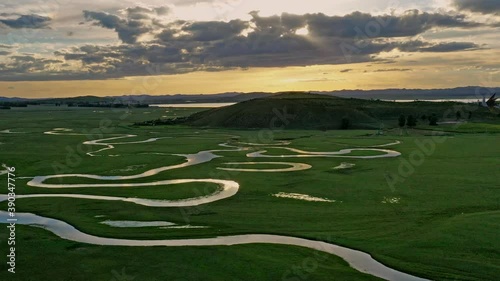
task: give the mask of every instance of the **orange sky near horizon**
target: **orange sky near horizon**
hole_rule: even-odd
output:
[[[462,69],[459,76],[456,68],[450,68],[446,66],[424,67],[418,67],[405,71],[405,65],[376,65],[372,63],[362,63],[347,65],[330,65],[299,67],[273,68],[255,68],[244,70],[232,70],[217,72],[196,72],[184,74],[172,75],[127,77],[119,79],[97,80],[49,81],[0,81],[0,96],[32,98],[63,97],[86,96],[84,95],[103,96],[134,95],[143,94],[155,95],[172,94],[211,94],[227,92],[270,92],[293,91],[332,91],[346,89],[361,89],[365,90],[393,88],[419,88],[424,89],[472,86],[494,87],[500,85],[500,73],[486,73],[478,69]]]

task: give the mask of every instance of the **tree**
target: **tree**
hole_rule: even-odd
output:
[[[341,120],[341,129],[345,130],[350,128],[351,122],[349,118],[347,117],[343,117]]]
[[[492,107],[494,107],[498,98],[496,98],[496,94],[493,94],[493,96],[491,96],[489,100],[486,102],[487,106],[491,108]]]
[[[404,115],[400,115],[399,119],[398,120],[399,127],[403,128],[404,126],[405,128],[406,122],[406,117]]]
[[[456,120],[460,120],[462,116],[460,111],[457,111],[456,114]]]
[[[472,111],[469,111],[468,116],[469,121],[472,117]]]
[[[429,125],[431,126],[435,126],[439,125],[437,123],[438,119],[436,115],[434,114],[430,116],[429,119]]]
[[[424,121],[428,118],[427,117],[426,115],[422,115],[421,118],[422,121]]]
[[[413,115],[409,115],[406,122],[407,126],[411,128],[415,127],[417,124],[417,120]]]

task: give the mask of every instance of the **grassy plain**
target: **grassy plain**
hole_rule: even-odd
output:
[[[388,266],[419,276],[435,280],[494,280],[500,276],[500,214],[498,124],[472,123],[434,127],[422,126],[402,134],[400,129],[390,130],[381,136],[369,130],[329,131],[297,130],[247,130],[213,129],[178,126],[134,127],[131,123],[159,118],[166,115],[185,116],[197,110],[154,108],[125,110],[97,109],[41,109],[16,109],[0,112],[0,130],[11,129],[15,134],[0,134],[0,162],[16,167],[16,177],[27,177],[65,173],[109,175],[132,175],[163,166],[182,163],[184,158],[168,154],[184,154],[213,149],[225,149],[219,143],[292,141],[289,147],[311,151],[328,151],[385,144],[399,140],[401,144],[386,147],[401,152],[402,157],[373,159],[320,158],[246,158],[247,153],[262,150],[274,155],[291,153],[280,149],[267,149],[257,146],[248,151],[215,153],[222,156],[207,163],[164,172],[150,177],[126,182],[140,182],[188,178],[207,178],[230,179],[240,183],[240,191],[233,197],[197,207],[185,208],[151,208],[130,203],[61,198],[31,198],[17,200],[18,212],[29,212],[66,221],[84,232],[99,236],[133,239],[195,238],[248,233],[268,233],[294,236],[327,241],[367,252]],[[63,240],[44,230],[26,226],[18,226],[17,275],[8,274],[6,262],[0,262],[0,280],[119,280],[116,275],[125,273],[135,280],[378,280],[350,268],[345,262],[334,256],[320,257],[313,251],[294,247],[263,245],[251,245],[224,247],[135,248],[86,245]],[[132,188],[97,188],[63,189],[63,193],[77,193],[167,199],[187,198],[216,191],[217,187],[211,184],[186,184],[177,186]],[[216,170],[228,162],[245,162],[249,161],[306,163],[314,166],[309,170],[285,173],[252,173]],[[80,144],[86,140],[110,137],[116,134],[134,134],[140,140],[156,137],[171,137],[149,143],[120,145],[93,158],[84,153],[102,148]],[[210,226],[202,229],[116,228],[99,223],[105,220],[162,220],[182,224]],[[335,203],[320,203],[273,197],[278,192],[300,193],[333,199]],[[44,193],[61,193],[61,189],[47,189],[26,186],[28,179],[17,179],[17,194]],[[400,173],[402,164],[420,151],[424,155],[422,163],[413,166],[413,172]],[[42,133],[56,128],[67,128],[89,136],[47,135]],[[338,171],[331,169],[343,162],[357,164],[354,168]],[[78,178],[68,178],[58,182],[69,183],[100,182]],[[6,246],[7,234],[5,228],[0,233],[2,257]],[[419,143],[434,143],[432,154],[423,152]],[[437,130],[446,132],[447,137],[437,139],[431,135]],[[399,204],[381,203],[387,198],[399,198]],[[313,270],[305,270],[311,258],[318,266]],[[389,185],[396,178],[401,180]]]

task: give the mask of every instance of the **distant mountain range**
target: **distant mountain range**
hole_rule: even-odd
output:
[[[278,93],[272,93],[256,92],[248,93],[230,92],[232,93],[210,94],[196,94],[192,95],[188,94],[164,95],[128,95],[108,97],[86,96],[67,98],[51,98],[29,99],[16,97],[12,98],[0,97],[0,102],[7,103],[74,103],[78,104],[85,103],[116,103],[155,104],[170,103],[174,104],[193,103],[217,103],[240,102],[253,99],[267,97]],[[500,93],[500,88],[468,87],[460,87],[449,89],[434,89],[430,90],[422,89],[396,89],[374,90],[344,90],[325,92],[320,92],[312,91],[311,93],[336,96],[340,97],[370,99],[403,100],[412,100],[419,99],[423,100],[442,99],[476,99],[481,100],[483,95],[487,99],[494,93]]]
[[[344,90],[328,92],[316,92],[319,93],[341,97],[365,98],[372,99],[385,99],[392,100],[396,99],[401,100],[411,100],[420,99],[424,100],[443,99],[482,99],[483,95],[487,99],[495,93],[500,93],[500,88],[494,88],[476,87],[473,86],[469,87],[464,87],[445,89],[395,89],[373,90]]]
[[[193,103],[215,103],[238,102],[273,95],[269,93],[224,93],[222,94],[200,94],[190,95],[186,94],[166,95],[129,95],[106,97],[86,96],[59,98],[39,98],[35,99],[21,98],[16,97],[12,98],[4,97],[0,97],[0,102],[6,103],[10,103],[57,104],[55,103],[64,104],[73,103],[75,104],[88,103],[92,104],[101,103],[121,104],[119,103],[144,104],[157,104],[170,103],[174,104]]]
[[[20,102],[30,100],[28,99],[16,97],[8,98],[10,97],[1,97],[0,95],[0,102]]]

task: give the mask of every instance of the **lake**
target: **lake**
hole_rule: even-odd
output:
[[[383,99],[386,101],[405,102],[423,101],[428,102],[453,102],[472,103],[476,103],[479,101],[480,103],[480,100],[476,99],[433,99],[435,100],[429,99],[419,99],[401,100],[395,100]]]
[[[156,107],[160,107],[169,108],[167,107],[176,108],[217,108],[237,104],[235,103],[185,103],[183,104],[152,104],[149,106]],[[406,100],[395,100],[383,99],[384,101],[405,102],[423,101],[432,102],[454,102],[473,103],[477,103],[479,99],[438,99],[432,100],[424,99],[416,100],[412,99]]]
[[[236,103],[187,103],[185,104],[152,104],[149,106],[156,107],[163,107],[182,108],[215,108],[233,105]]]

